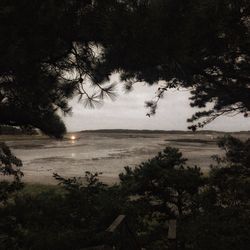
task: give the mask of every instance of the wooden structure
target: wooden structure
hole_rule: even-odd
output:
[[[177,224],[175,219],[171,219],[173,220],[169,220],[168,225],[168,234],[169,246],[169,250],[177,250],[177,245],[176,234],[176,230]]]
[[[104,245],[95,246],[82,249],[83,250],[141,250],[135,236],[131,230],[130,229],[126,220],[126,216],[124,215],[119,215],[107,229],[105,232],[107,234],[106,241]]]
[[[83,250],[142,250],[139,245],[135,236],[131,230],[130,229],[128,224],[126,220],[126,216],[124,215],[119,215],[113,222],[105,231],[107,235],[105,244],[97,246],[90,247],[82,249]],[[177,250],[177,244],[176,233],[177,223],[175,219],[173,219],[168,221],[168,234],[169,246],[169,250]]]
[[[111,237],[114,242],[114,248],[112,249],[121,250],[128,250],[126,249],[133,250],[138,250],[142,249],[140,248],[135,236],[129,227],[125,215],[119,215],[115,220],[108,228],[106,231]]]

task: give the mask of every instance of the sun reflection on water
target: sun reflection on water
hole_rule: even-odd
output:
[[[73,135],[69,138],[72,140],[75,140],[76,138],[77,137]]]

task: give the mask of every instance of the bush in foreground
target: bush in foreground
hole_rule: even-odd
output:
[[[127,214],[129,226],[136,234],[141,246],[146,249],[157,250],[169,249],[169,243],[167,237],[169,219],[177,219],[177,245],[180,250],[188,249],[193,250],[247,250],[250,244],[250,219],[249,188],[250,184],[249,161],[249,141],[242,142],[232,137],[225,137],[220,140],[219,146],[226,151],[224,157],[216,157],[217,163],[212,167],[208,175],[204,176],[198,167],[189,167],[178,149],[167,147],[156,156],[134,168],[126,167],[125,172],[120,175],[121,184],[114,186],[106,186],[98,180],[98,174],[86,173],[85,180],[74,178],[65,179],[55,174],[56,178],[60,184],[60,188],[51,188],[37,193],[24,191],[19,192],[0,207],[0,249],[33,249],[37,250],[58,249],[81,249],[88,246],[109,243],[104,231],[119,214]]]

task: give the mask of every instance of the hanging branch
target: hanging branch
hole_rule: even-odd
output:
[[[162,87],[157,88],[156,94],[154,98],[155,99],[149,100],[151,101],[146,101],[145,104],[146,108],[149,108],[149,112],[146,115],[146,116],[151,117],[151,116],[156,114],[156,112],[158,105],[159,101],[164,97],[164,93],[169,89],[175,88],[180,84],[178,80],[175,78],[174,78],[164,84],[166,85]],[[178,90],[180,89],[178,88],[177,88]]]
[[[116,82],[104,87],[104,84],[98,82],[98,81],[94,75],[95,68],[100,60],[99,55],[93,50],[96,48],[91,48],[92,45],[90,44],[79,45],[75,43],[72,48],[72,54],[69,62],[71,66],[70,72],[74,71],[76,75],[74,79],[76,83],[76,90],[79,96],[78,101],[81,101],[85,107],[92,108],[100,106],[105,98],[109,98],[114,101],[117,95],[115,90]],[[99,91],[95,91],[91,93],[89,88],[91,85],[95,88],[99,88]]]
[[[196,131],[198,127],[199,128],[202,128],[213,121],[217,118],[223,115],[231,116],[235,116],[241,113],[244,113],[245,118],[246,117],[248,116],[250,112],[245,109],[242,105],[238,104],[238,106],[233,106],[235,107],[229,106],[221,110],[212,109],[212,110],[197,112],[189,119],[188,118],[187,122],[193,122],[200,119],[204,117],[208,117],[203,120],[205,121],[199,122],[188,127],[190,129],[193,131]]]

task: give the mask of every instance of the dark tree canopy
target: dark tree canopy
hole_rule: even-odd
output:
[[[52,130],[42,127],[44,123],[51,120],[54,116],[54,125],[51,129],[57,127],[58,134],[62,134],[65,130],[65,127],[58,115],[55,114],[55,110],[59,108],[64,111],[68,110],[66,98],[70,97],[63,90],[64,83],[60,81],[58,73],[49,69],[48,63],[52,62],[56,62],[57,58],[61,59],[66,55],[70,45],[70,41],[67,41],[67,30],[62,27],[63,21],[66,21],[66,11],[61,10],[63,5],[58,3],[57,8],[48,5],[50,1],[11,1],[1,1],[0,6],[1,11],[0,20],[0,30],[1,34],[0,45],[0,52],[1,56],[0,63],[0,79],[1,83],[0,88],[0,123],[14,125],[31,125],[40,128],[49,134],[54,135]]]
[[[0,31],[1,35],[0,44],[0,52],[1,56],[0,63],[0,123],[8,125],[32,125],[40,129],[47,134],[59,137],[67,130],[59,116],[58,111],[65,113],[69,113],[68,99],[72,97],[74,93],[78,88],[79,81],[66,77],[68,72],[75,70],[76,67],[83,71],[87,71],[88,66],[93,58],[89,42],[93,40],[91,31],[85,31],[81,37],[81,44],[77,44],[79,33],[79,26],[81,22],[81,17],[85,16],[84,11],[89,12],[90,1],[52,1],[48,0],[44,1],[12,1],[1,1],[0,6]],[[83,57],[79,63],[76,57],[76,51]]]
[[[138,5],[129,13],[121,17],[120,22],[112,24],[116,35],[108,34],[107,41],[104,45],[105,61],[112,70],[121,70],[123,79],[132,82],[143,81],[153,84],[159,81],[166,81],[165,87],[160,87],[156,101],[149,102],[150,114],[154,113],[159,99],[167,89],[177,87],[189,88],[192,94],[191,105],[200,108],[204,108],[211,102],[213,107],[197,113],[191,118],[190,123],[204,117],[208,117],[197,125],[202,126],[220,115],[235,112],[242,112],[246,117],[250,109],[249,66],[250,38],[249,17],[250,5],[249,1],[242,0],[238,1],[228,0],[196,0],[192,1],[174,0],[160,1],[137,1]]]
[[[153,85],[162,80],[166,84],[160,88],[155,101],[149,102],[150,114],[154,113],[159,99],[167,89],[177,87],[189,88],[192,94],[191,105],[201,108],[212,102],[213,108],[196,113],[189,121],[195,121],[203,117],[208,117],[197,125],[202,126],[219,115],[234,112],[242,112],[247,116],[250,108],[249,73],[249,14],[250,8],[248,0],[195,0],[191,1],[177,0],[115,0],[101,1],[79,0],[11,1],[3,0],[0,4],[0,124],[26,126],[31,125],[40,129],[47,134],[60,137],[66,130],[59,113],[69,113],[68,100],[76,94],[85,101],[85,106],[92,106],[106,96],[114,97],[114,85],[108,83],[110,75],[115,72],[119,72],[122,80],[126,80],[126,88],[130,89],[134,83],[141,80]],[[91,93],[86,87],[86,82],[91,82],[99,91]]]
[[[242,141],[236,138],[230,136],[226,136],[219,139],[218,144],[225,154],[215,157],[216,162],[204,176],[198,167],[188,167],[181,153],[175,148],[167,147],[155,157],[145,162],[134,168],[126,167],[124,172],[120,174],[121,186],[122,193],[131,198],[127,201],[137,208],[138,213],[135,217],[138,233],[147,249],[169,249],[167,236],[166,238],[167,225],[169,218],[176,218],[177,222],[177,241],[178,249],[201,250],[219,249],[245,250],[249,248],[249,215],[250,209],[249,203],[250,191],[249,144],[250,140]]]

